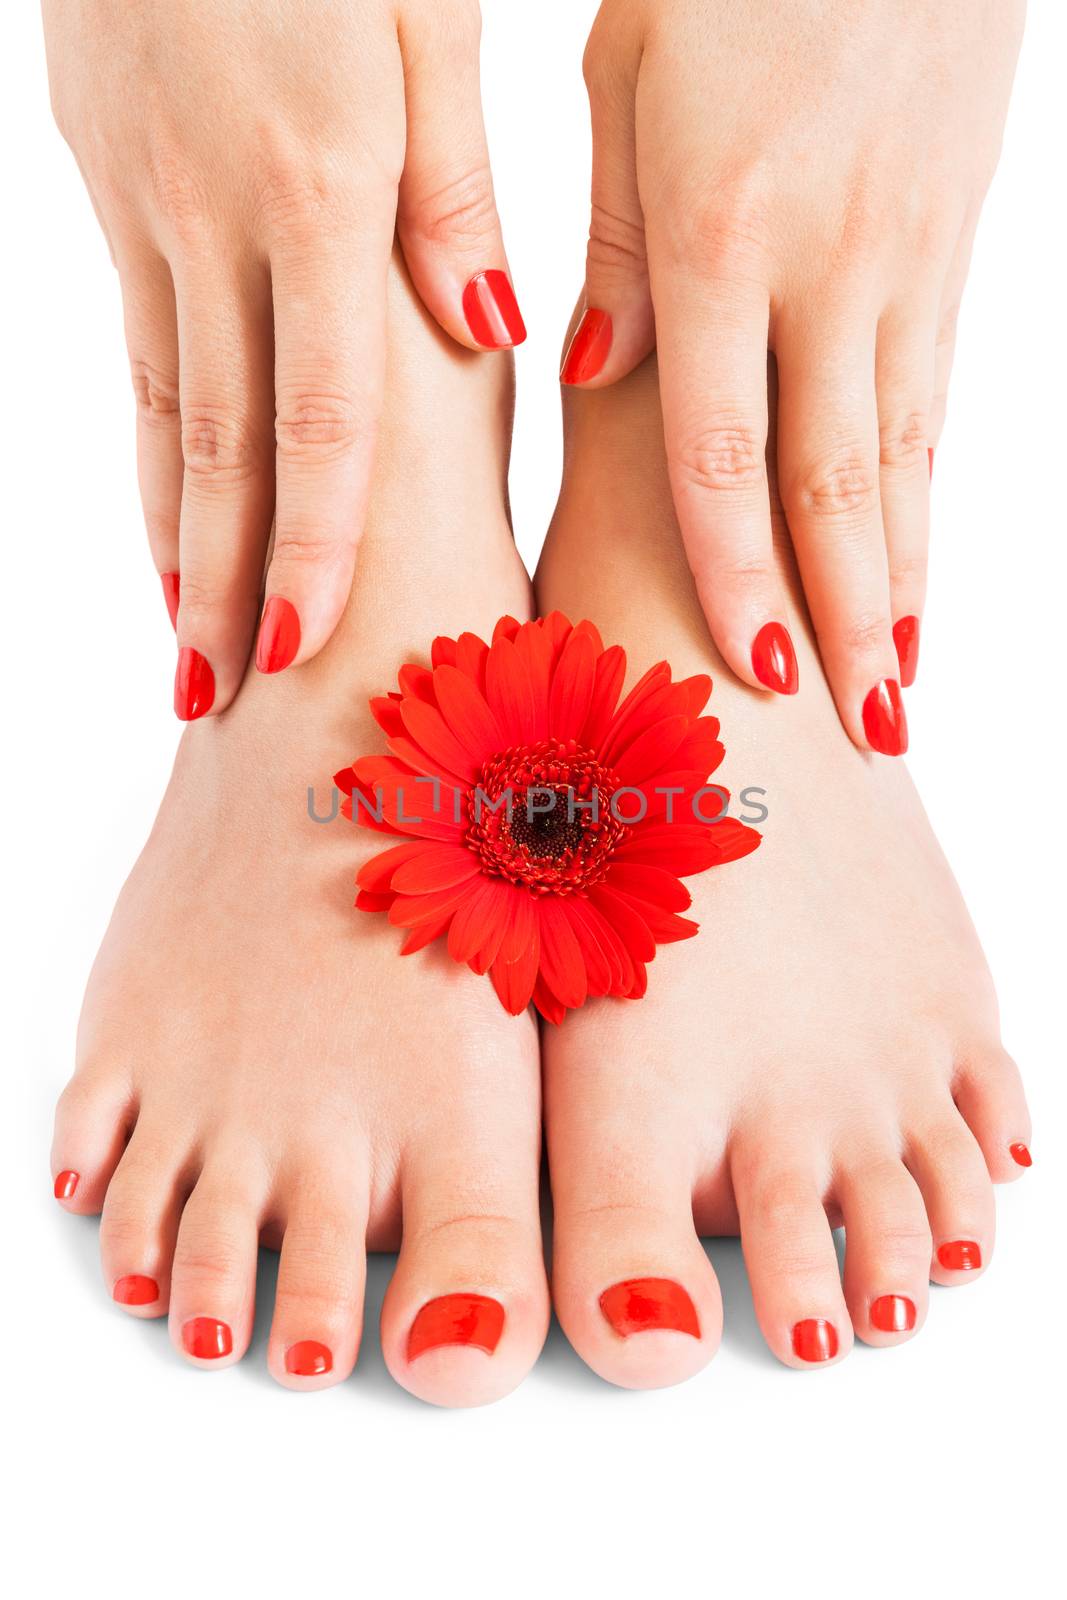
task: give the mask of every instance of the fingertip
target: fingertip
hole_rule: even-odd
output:
[[[179,720],[186,722],[197,720],[211,711],[215,701],[215,675],[210,663],[200,652],[189,646],[184,646],[179,650],[174,682],[173,699],[174,711]]]
[[[301,641],[301,629],[299,615],[294,605],[283,596],[271,596],[265,604],[258,634],[255,655],[255,666],[261,674],[271,675],[282,671],[291,665],[299,652]]]
[[[777,693],[787,696],[796,695],[799,689],[799,673],[796,655],[788,630],[780,622],[772,621],[763,625],[755,636],[751,651],[752,670],[761,685]]]
[[[569,343],[560,371],[560,383],[569,386],[577,386],[586,383],[600,375],[611,351],[613,340],[613,322],[609,312],[593,307],[587,307]]]
[[[513,287],[507,273],[499,269],[488,269],[475,273],[465,285],[462,296],[462,310],[467,327],[477,346],[486,350],[498,350],[516,347],[525,341],[527,332]]]

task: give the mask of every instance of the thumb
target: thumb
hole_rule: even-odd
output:
[[[563,384],[601,387],[623,377],[647,356],[655,344],[655,327],[647,264],[644,219],[638,191],[636,163],[635,108],[637,66],[604,54],[594,31],[585,55],[584,69],[590,104],[592,135],[591,213],[583,310],[567,347],[560,374]]]
[[[478,9],[431,7],[417,9],[400,34],[406,89],[407,149],[398,195],[397,230],[411,278],[427,309],[455,340],[473,349],[506,349],[524,342],[526,331],[509,276],[495,201],[481,107],[478,58],[480,23]]]

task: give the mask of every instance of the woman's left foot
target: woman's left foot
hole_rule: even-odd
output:
[[[758,694],[733,680],[711,647],[679,541],[663,462],[653,442],[662,435],[654,363],[604,393],[568,396],[565,489],[537,579],[539,610],[593,617],[607,642],[622,642],[636,671],[666,656],[678,676],[710,671],[716,686],[708,710],[721,719],[727,760],[715,776],[737,797],[747,785],[766,791],[762,847],[752,856],[688,881],[699,937],[660,950],[641,1001],[597,1000],[544,1033],[545,1114],[554,1205],[554,1302],[565,1331],[588,1364],[612,1382],[637,1387],[674,1383],[704,1366],[719,1343],[722,1313],[718,1286],[698,1236],[740,1232],[760,1325],[774,1354],[794,1368],[828,1364],[847,1355],[855,1336],[875,1346],[902,1342],[923,1326],[930,1281],[954,1286],[972,1282],[990,1264],[994,1231],[993,1183],[1013,1179],[1029,1164],[1030,1123],[1016,1067],[1001,1047],[993,986],[964,906],[901,761],[861,754],[844,736],[799,609],[787,621],[799,655],[800,694]],[[830,1229],[843,1219],[848,1237],[843,1285]],[[783,552],[789,543],[779,516],[776,531]]]

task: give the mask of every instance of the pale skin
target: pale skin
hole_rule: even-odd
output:
[[[361,572],[336,637],[317,662],[276,686],[250,677],[229,717],[188,729],[155,829],[121,897],[85,997],[75,1076],[58,1107],[52,1171],[80,1173],[67,1208],[101,1215],[101,1255],[106,1291],[130,1274],[152,1275],[161,1293],[128,1314],[169,1317],[177,1356],[194,1362],[181,1333],[191,1317],[226,1320],[234,1346],[212,1369],[239,1361],[250,1338],[257,1239],[282,1250],[267,1364],[281,1384],[311,1390],[343,1380],[359,1351],[366,1249],[401,1249],[381,1318],[384,1356],[396,1380],[423,1399],[448,1406],[482,1403],[508,1392],[537,1360],[550,1307],[537,1208],[541,1110],[537,1034],[531,1017],[507,1018],[488,984],[433,950],[401,961],[393,931],[351,909],[353,871],[379,844],[343,824],[318,828],[306,818],[304,787],[377,738],[363,705],[438,628],[488,627],[501,611],[524,615],[532,599],[509,533],[504,502],[510,396],[504,372],[458,350],[433,329],[398,267],[390,291],[388,397]],[[595,611],[641,667],[651,651],[668,653],[680,672],[710,670],[729,749],[724,783],[762,782],[774,808],[757,855],[692,881],[702,934],[658,953],[645,1000],[593,1002],[542,1039],[544,1103],[554,1206],[553,1294],[563,1326],[581,1357],[610,1381],[640,1388],[683,1380],[711,1359],[721,1334],[720,1293],[696,1231],[741,1231],[758,1314],[771,1350],[796,1366],[789,1329],[800,1319],[832,1319],[843,1360],[854,1338],[893,1344],[921,1329],[930,1278],[954,1286],[978,1275],[942,1268],[936,1250],[945,1240],[974,1240],[987,1266],[993,1246],[993,1183],[1020,1175],[1009,1146],[1030,1136],[1018,1074],[1000,1044],[991,981],[961,901],[902,766],[858,753],[843,735],[809,635],[780,516],[776,559],[811,690],[802,709],[732,681],[708,636],[685,561],[661,454],[647,445],[660,425],[654,365],[598,396],[574,396],[567,410],[567,478],[538,579],[537,602]],[[647,1273],[683,1284],[698,1311],[700,1337],[668,1330],[621,1337],[601,1317],[597,1299],[611,1284]],[[493,1296],[506,1310],[496,1351],[446,1345],[410,1359],[407,1338],[421,1305],[455,1291]],[[908,1295],[918,1311],[914,1328],[889,1335],[872,1328],[868,1308],[883,1294]],[[307,1339],[330,1347],[332,1370],[312,1377],[287,1371],[286,1352]],[[850,1241],[842,1287],[828,1227],[843,1215]],[[418,534],[420,573],[397,556]],[[614,558],[620,525],[628,527],[629,566]],[[242,796],[236,836],[227,796]]]

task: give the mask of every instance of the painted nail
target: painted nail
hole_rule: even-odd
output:
[[[907,723],[899,684],[896,679],[881,679],[868,694],[862,708],[862,718],[865,733],[871,748],[887,756],[904,755],[908,747]]]
[[[804,1362],[815,1363],[830,1360],[836,1355],[839,1347],[837,1333],[833,1324],[825,1319],[804,1319],[795,1325],[792,1331],[792,1342],[794,1353]]]
[[[410,1362],[433,1348],[452,1345],[477,1347],[492,1356],[503,1331],[505,1316],[504,1307],[495,1299],[475,1294],[462,1293],[446,1295],[430,1301],[419,1310],[409,1332],[407,1356]]]
[[[70,1170],[64,1170],[57,1175],[54,1182],[54,1197],[59,1200],[68,1200],[72,1198],[78,1186],[80,1176],[77,1172]]]
[[[641,1278],[617,1283],[602,1293],[599,1299],[600,1310],[615,1332],[624,1337],[646,1331],[665,1330],[680,1331],[699,1339],[700,1331],[698,1317],[690,1296],[682,1286],[674,1281],[661,1278]]]
[[[331,1351],[326,1345],[314,1340],[304,1340],[296,1343],[289,1347],[285,1355],[285,1366],[288,1373],[302,1377],[318,1376],[331,1372],[333,1364]]]
[[[119,1304],[137,1306],[152,1304],[159,1299],[159,1289],[156,1281],[149,1277],[140,1275],[128,1275],[118,1278],[113,1289],[113,1300]]]
[[[751,656],[753,672],[762,685],[781,694],[790,695],[797,693],[799,681],[797,661],[789,633],[783,625],[777,622],[769,622],[760,629],[753,642]]]
[[[982,1262],[980,1246],[975,1241],[950,1241],[939,1246],[937,1252],[938,1262],[944,1269],[954,1271],[964,1271],[975,1270],[981,1267]]]
[[[928,448],[928,474],[930,479],[932,480],[932,476],[934,460],[934,452],[933,448]]]
[[[561,382],[568,385],[580,384],[597,376],[603,368],[611,349],[613,334],[612,320],[608,312],[587,307],[569,344],[560,374]]]
[[[179,719],[185,721],[195,720],[208,712],[214,702],[215,686],[213,670],[205,657],[191,647],[183,647],[179,652],[174,684],[174,710]]]
[[[920,619],[916,616],[906,616],[898,620],[894,625],[892,631],[900,669],[900,682],[903,687],[911,687],[916,679],[919,652],[920,632]]]
[[[1032,1156],[1027,1146],[1022,1142],[1010,1144],[1009,1151],[1014,1161],[1021,1167],[1028,1168],[1032,1166]]]
[[[870,1319],[872,1327],[880,1331],[890,1333],[899,1333],[912,1330],[915,1326],[917,1314],[915,1305],[910,1298],[897,1295],[883,1295],[873,1301],[870,1307]]]
[[[233,1345],[231,1328],[225,1322],[209,1317],[196,1317],[185,1323],[181,1331],[182,1345],[187,1354],[202,1360],[211,1360],[223,1357],[231,1353]]]
[[[473,338],[483,347],[491,349],[509,348],[522,343],[526,337],[526,330],[511,283],[503,271],[492,269],[473,276],[464,289],[462,299],[464,315]]]
[[[267,601],[263,613],[256,646],[255,662],[257,670],[266,674],[280,672],[291,664],[299,650],[301,634],[299,618],[295,607],[286,599],[274,595]]]
[[[166,606],[172,626],[176,629],[177,618],[180,600],[180,573],[175,571],[161,574],[161,583]]]

